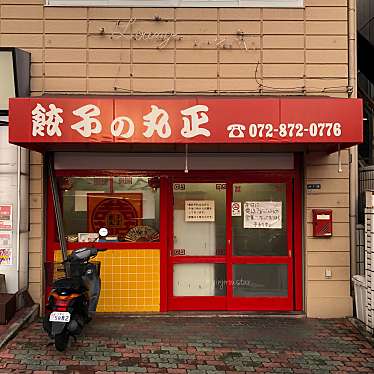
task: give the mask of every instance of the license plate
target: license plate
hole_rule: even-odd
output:
[[[63,322],[65,323],[70,321],[70,313],[68,312],[53,312],[50,314],[49,321],[56,322]]]

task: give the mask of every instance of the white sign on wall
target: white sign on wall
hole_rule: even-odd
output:
[[[243,226],[244,228],[259,229],[278,229],[282,228],[282,202],[264,201],[248,201],[244,203],[244,219]]]
[[[215,222],[215,200],[185,200],[185,222]]]

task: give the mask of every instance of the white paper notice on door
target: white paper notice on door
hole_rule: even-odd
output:
[[[185,222],[215,222],[215,200],[185,200]]]
[[[243,226],[244,228],[259,229],[282,229],[282,202],[272,201],[248,201],[244,203],[244,215]]]

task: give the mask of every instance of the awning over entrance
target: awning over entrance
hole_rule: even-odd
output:
[[[363,142],[362,118],[362,99],[313,98],[306,97],[278,98],[209,97],[205,96],[181,97],[151,97],[99,97],[95,96],[77,97],[68,97],[10,98],[9,128],[9,142],[39,151],[60,149],[82,150],[82,146],[92,145],[96,151],[107,149],[109,145],[144,144],[216,144],[299,145],[318,145],[329,151],[336,151],[339,144],[342,148]]]

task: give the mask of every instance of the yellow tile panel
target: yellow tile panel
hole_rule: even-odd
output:
[[[159,250],[108,250],[104,253],[100,253],[96,259],[101,262],[101,292],[97,312],[135,312],[146,311],[148,312],[160,310],[160,259]],[[55,251],[55,262],[61,261],[61,255],[60,251]]]

